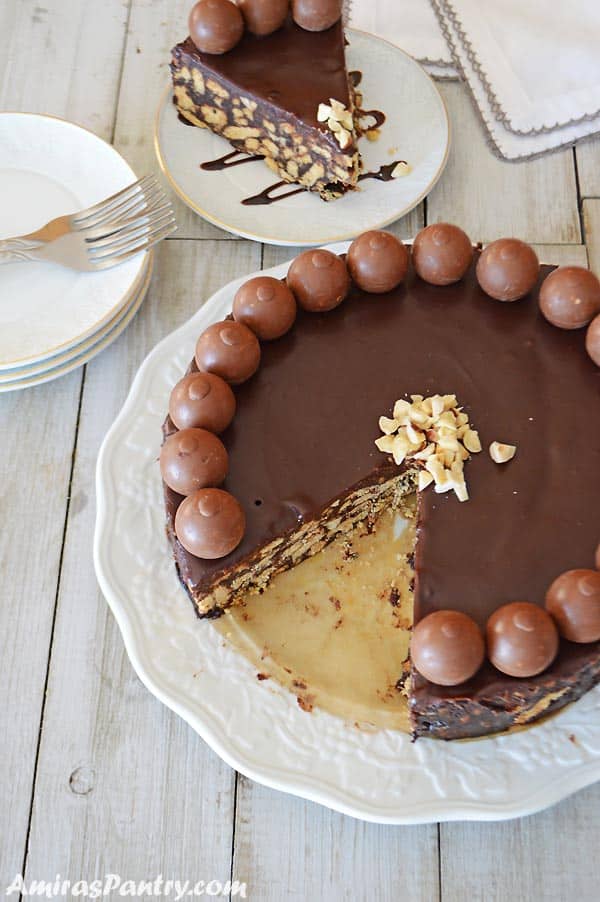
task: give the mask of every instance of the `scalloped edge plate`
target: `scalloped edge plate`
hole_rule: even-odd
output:
[[[161,341],[146,358],[135,377],[128,398],[101,446],[97,467],[97,515],[93,557],[99,584],[117,619],[132,665],[149,691],[188,722],[226,763],[257,782],[313,801],[360,819],[389,824],[412,824],[451,820],[498,820],[533,814],[600,779],[600,686],[557,715],[529,729],[475,741],[446,743],[422,738],[413,744],[407,734],[386,730],[368,732],[316,708],[310,715],[300,710],[293,695],[271,681],[257,682],[255,670],[209,623],[199,621],[177,579],[164,529],[162,489],[156,460],[161,440],[161,427],[171,387],[184,372],[199,332],[229,312],[235,290],[252,275],[247,275],[220,289],[189,321]],[[288,263],[259,273],[283,277]],[[346,250],[347,244],[331,246],[336,253]]]

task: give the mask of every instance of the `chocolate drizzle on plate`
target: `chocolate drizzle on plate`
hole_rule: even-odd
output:
[[[220,171],[240,165],[264,159],[261,155],[254,156],[250,156],[243,152],[236,149],[216,159],[204,162],[200,164],[200,169],[208,171]]]
[[[403,160],[396,160],[388,164],[383,164],[378,170],[363,172],[358,177],[358,181],[363,181],[368,179],[372,179],[386,182],[394,179],[393,173],[396,167],[401,163],[407,163]]]
[[[260,192],[241,201],[242,205],[268,205],[292,196],[306,191],[306,189],[299,187],[273,196],[273,192],[289,183],[284,180],[280,180],[264,189]],[[394,180],[393,171],[398,164],[407,162],[402,160],[396,160],[388,164],[383,164],[378,170],[361,173],[358,177],[358,182],[371,179],[387,182]],[[219,168],[215,166],[210,168]],[[222,168],[228,168],[224,166]]]
[[[380,128],[382,127],[386,120],[386,114],[377,109],[369,110],[358,109],[356,112],[359,120],[363,120],[365,118],[370,117],[374,120],[373,124],[366,126],[361,123],[361,129],[364,131],[369,131]]]
[[[362,126],[363,131],[371,130],[382,127],[386,120],[386,114],[379,110],[364,110],[360,107],[356,111],[359,120],[368,117],[373,118],[374,123],[367,127]],[[363,74],[360,70],[353,70],[348,73],[349,82],[355,90],[362,82]]]
[[[284,180],[280,180],[264,189],[255,195],[245,198],[240,202],[244,205],[269,205],[276,202],[300,193],[304,193],[306,189],[301,187],[273,196],[273,192],[285,185],[290,184]]]

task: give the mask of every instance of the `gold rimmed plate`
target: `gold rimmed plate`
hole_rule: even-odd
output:
[[[136,174],[114,148],[88,130],[64,120],[39,114],[0,112],[0,239],[31,232],[56,216],[73,213],[96,203],[136,180]],[[146,255],[140,254],[120,266],[97,273],[79,273],[48,263],[12,263],[0,267],[0,373],[5,374],[13,369],[35,364],[71,349],[106,325],[134,296],[143,277]]]
[[[40,385],[61,377],[82,366],[103,351],[125,331],[139,310],[146,296],[152,274],[152,254],[150,254],[141,282],[130,300],[108,324],[91,337],[64,354],[59,355],[46,361],[47,366],[35,367],[33,371],[27,368],[12,371],[9,378],[0,379],[0,393],[15,391]]]
[[[278,177],[260,160],[218,171],[208,171],[201,168],[202,163],[221,157],[232,149],[226,140],[205,129],[189,127],[179,121],[169,85],[160,100],[155,127],[155,147],[160,165],[172,188],[196,213],[217,226],[245,238],[277,245],[308,246],[347,239],[364,230],[384,227],[412,210],[432,189],[446,165],[450,140],[449,121],[444,103],[435,84],[418,63],[394,45],[372,35],[348,29],[347,68],[363,72],[361,87],[365,109],[377,108],[385,112],[386,119],[377,141],[361,140],[360,146],[365,172],[374,172],[395,161],[405,160],[410,170],[405,176],[385,182],[374,179],[364,179],[357,190],[326,204],[316,194],[302,192],[268,205],[244,205],[242,201],[258,194],[276,182]]]

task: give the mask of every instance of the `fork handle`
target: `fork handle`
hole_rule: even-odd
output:
[[[11,238],[13,239],[0,240],[0,264],[4,264],[14,262],[35,261],[37,258],[34,252],[38,249],[40,242],[28,240],[20,238]]]

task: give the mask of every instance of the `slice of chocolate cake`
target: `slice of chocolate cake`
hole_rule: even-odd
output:
[[[310,31],[297,25],[289,15],[281,27],[267,35],[258,35],[245,28],[239,42],[225,53],[203,52],[198,49],[199,36],[189,37],[173,49],[171,65],[175,103],[181,116],[194,125],[205,127],[222,136],[235,148],[251,155],[263,157],[267,165],[283,180],[296,183],[319,194],[325,201],[337,197],[356,186],[360,166],[355,119],[354,89],[346,71],[344,47],[345,41],[341,19],[323,31]]]

